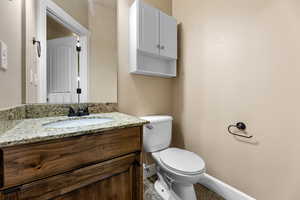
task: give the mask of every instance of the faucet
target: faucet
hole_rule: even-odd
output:
[[[75,110],[75,109],[70,106],[69,109],[68,117],[77,117],[75,116],[79,117],[84,116],[88,116],[89,114],[89,109],[87,105],[85,108],[81,108],[80,105],[76,111]]]
[[[70,106],[68,115],[69,117],[73,117],[78,116],[76,117],[85,116],[89,115],[89,109],[87,105],[85,108],[82,108],[80,105],[80,96],[82,92],[82,89],[80,87],[80,57],[81,47],[79,39],[78,38],[76,46],[77,56],[77,63],[78,61],[77,70],[77,86],[78,86],[76,91],[78,98],[78,103],[77,101],[78,107],[78,108],[75,112],[75,109]]]

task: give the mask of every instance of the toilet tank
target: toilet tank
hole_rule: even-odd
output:
[[[143,141],[144,151],[147,152],[154,152],[162,150],[167,148],[170,146],[172,135],[172,122],[173,118],[170,116],[165,116],[157,115],[155,116],[149,116],[141,117],[141,118],[150,122],[150,124],[148,124],[144,125],[143,130],[144,130],[143,137]]]

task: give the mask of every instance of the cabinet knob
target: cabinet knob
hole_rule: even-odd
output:
[[[165,48],[165,46],[162,45],[161,48],[163,51]]]
[[[162,47],[158,44],[157,47],[159,49]]]

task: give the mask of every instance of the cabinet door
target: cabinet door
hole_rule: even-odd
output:
[[[156,9],[148,5],[142,3],[140,9],[140,20],[139,49],[145,52],[150,53],[155,55],[159,55],[159,11]]]
[[[118,158],[72,171],[47,178],[23,185],[19,187],[5,190],[0,193],[0,199],[3,200],[86,200],[142,200],[142,181],[141,154],[132,154],[124,156]]]
[[[177,22],[173,17],[169,16],[162,12],[160,12],[160,55],[170,58],[175,59],[177,59]]]
[[[19,191],[13,191],[15,192],[3,193],[3,191],[0,195],[0,200],[20,200],[19,197]]]
[[[73,191],[55,198],[52,199],[55,200],[85,200],[83,199],[90,200],[112,200],[110,199],[119,200],[132,200],[132,190],[131,177],[130,170],[126,172],[122,173],[107,179],[100,181],[79,189]]]

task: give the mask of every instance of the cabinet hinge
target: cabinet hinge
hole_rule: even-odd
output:
[[[142,166],[140,162],[137,160],[135,160],[133,164],[139,167]]]

